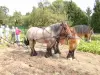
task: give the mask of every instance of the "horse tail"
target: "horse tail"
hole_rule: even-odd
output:
[[[25,38],[24,41],[24,43],[26,46],[29,45],[29,41],[28,38]]]

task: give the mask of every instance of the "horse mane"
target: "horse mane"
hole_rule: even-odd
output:
[[[92,27],[85,25],[78,25],[74,26],[74,27],[77,33],[81,33],[81,34],[85,33],[89,33],[92,29]]]
[[[74,27],[70,27],[70,28],[72,35],[73,36],[77,35],[77,33]]]
[[[50,25],[51,30],[54,30],[52,31],[57,32],[59,29],[61,24],[59,23],[54,24]]]

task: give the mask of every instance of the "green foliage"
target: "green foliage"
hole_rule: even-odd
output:
[[[82,40],[81,41],[78,47],[78,50],[85,52],[90,52],[96,54],[100,54],[100,34],[96,34],[92,36],[92,42],[89,43]]]
[[[87,6],[86,13],[88,17],[88,25],[91,25],[91,14],[92,12],[89,6],[88,8]]]
[[[96,3],[94,7],[94,12],[91,18],[91,12],[90,8],[87,8],[86,13],[79,8],[72,0],[71,1],[55,0],[54,3],[53,1],[51,5],[48,1],[49,0],[45,0],[38,3],[38,8],[37,8],[33,6],[32,12],[28,13],[25,14],[27,15],[23,15],[19,12],[15,11],[12,16],[9,16],[8,14],[9,10],[8,8],[4,6],[0,6],[0,24],[3,24],[4,23],[11,26],[14,25],[12,26],[16,25],[14,26],[20,26],[22,25],[26,27],[33,26],[38,26],[40,27],[49,25],[55,23],[63,21],[67,21],[68,23],[69,24],[74,26],[75,25],[85,24],[87,25],[92,24],[91,26],[93,27],[95,32],[100,32],[99,29],[100,31],[100,15],[99,17],[100,13],[100,4],[99,0],[96,0]]]
[[[9,10],[8,8],[4,6],[0,6],[0,24],[7,23],[7,14]]]
[[[83,24],[87,24],[88,18],[85,12],[82,11],[75,3],[71,1],[72,2],[66,1],[64,3],[64,9],[66,12],[67,15],[68,13],[68,20],[71,20],[73,22],[73,26],[76,25]]]
[[[4,13],[6,16],[9,11],[9,9],[5,6],[0,6],[0,8]]]
[[[11,26],[18,26],[23,24],[23,15],[22,17],[21,12],[18,12],[16,10],[13,14],[13,16],[9,16],[8,19],[8,25]]]
[[[100,1],[98,0],[96,0],[96,2],[94,8],[94,12],[92,16],[92,19],[91,24],[94,29],[94,32],[100,32]]]
[[[57,0],[53,2],[52,5],[52,9],[54,12],[55,13],[63,13],[64,9],[64,5],[63,0]]]
[[[21,15],[21,13],[16,11],[13,14],[13,16],[6,16],[6,14],[7,14],[9,10],[5,7],[0,8],[3,10],[0,10],[0,23],[4,22],[5,23],[8,25],[13,26],[11,25],[15,26],[14,25],[16,26],[23,25],[26,27],[33,26],[38,26],[40,27],[49,25],[55,23],[63,21],[67,21],[69,25],[70,24],[73,25],[82,24],[86,24],[87,22],[87,18],[85,13],[78,7],[77,6],[74,2],[70,3],[69,1],[57,0],[56,0],[51,4],[46,0],[38,3],[38,8],[37,8],[33,6],[32,12],[30,13],[26,13],[26,15]],[[7,17],[4,17],[5,16]]]
[[[95,41],[97,40],[100,41],[100,34],[96,34],[91,36],[93,37],[91,39]]]
[[[28,28],[28,27],[30,24],[30,14],[28,15],[26,15],[22,17],[23,22],[22,26],[23,24],[23,26]]]
[[[63,14],[55,14],[51,11],[53,10],[47,9],[43,9],[39,8],[37,9],[31,13],[30,18],[30,22],[32,26],[40,26],[40,27],[49,25],[55,23],[60,22],[65,20],[65,18]]]

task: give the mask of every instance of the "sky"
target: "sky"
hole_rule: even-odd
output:
[[[15,11],[20,11],[24,16],[27,12],[31,12],[32,10],[33,5],[34,6],[37,7],[38,6],[38,2],[42,1],[44,0],[0,0],[0,6],[5,6],[9,8],[9,13],[7,14],[12,15],[13,15],[14,10]],[[95,0],[72,0],[72,1],[76,3],[78,7],[79,7],[84,11],[86,11],[86,8],[89,7],[92,9],[93,9]],[[47,0],[51,3],[56,0]],[[71,0],[66,0],[66,1],[70,1]]]

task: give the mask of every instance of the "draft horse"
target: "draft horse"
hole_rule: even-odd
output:
[[[86,42],[91,42],[91,37],[94,32],[93,33],[93,28],[87,25],[77,25],[73,27],[77,34],[81,39],[83,36]]]
[[[71,58],[74,59],[75,58],[74,53],[76,49],[80,42],[80,39],[84,37],[85,39],[85,41],[90,42],[91,42],[91,37],[93,33],[93,29],[89,26],[85,25],[76,25],[78,26],[70,27],[70,28],[72,36],[72,38],[68,38],[67,41],[68,41],[69,51],[67,57],[67,58]],[[55,54],[58,53],[60,53],[58,45],[59,45],[60,40],[61,40],[61,41],[66,39],[62,39],[58,40],[57,42],[53,47]],[[58,48],[55,48],[56,47]]]
[[[33,27],[29,28],[26,35],[27,39],[28,40],[24,40],[24,42],[26,45],[30,45],[31,50],[31,54],[29,55],[34,56],[38,55],[37,54],[37,52],[36,52],[34,47],[36,43],[37,42],[42,43],[46,43],[47,44],[47,48],[46,51],[47,49],[45,56],[45,57],[49,57],[52,56],[52,52],[51,51],[53,47],[54,45],[57,47],[54,47],[55,48],[55,52],[59,50],[56,49],[58,48],[57,45],[55,44],[58,44],[57,41],[59,41],[60,38],[63,38],[70,37],[68,38],[72,37],[70,27],[66,24],[62,22],[63,23],[58,24],[54,24],[46,27],[41,28],[37,27]]]

